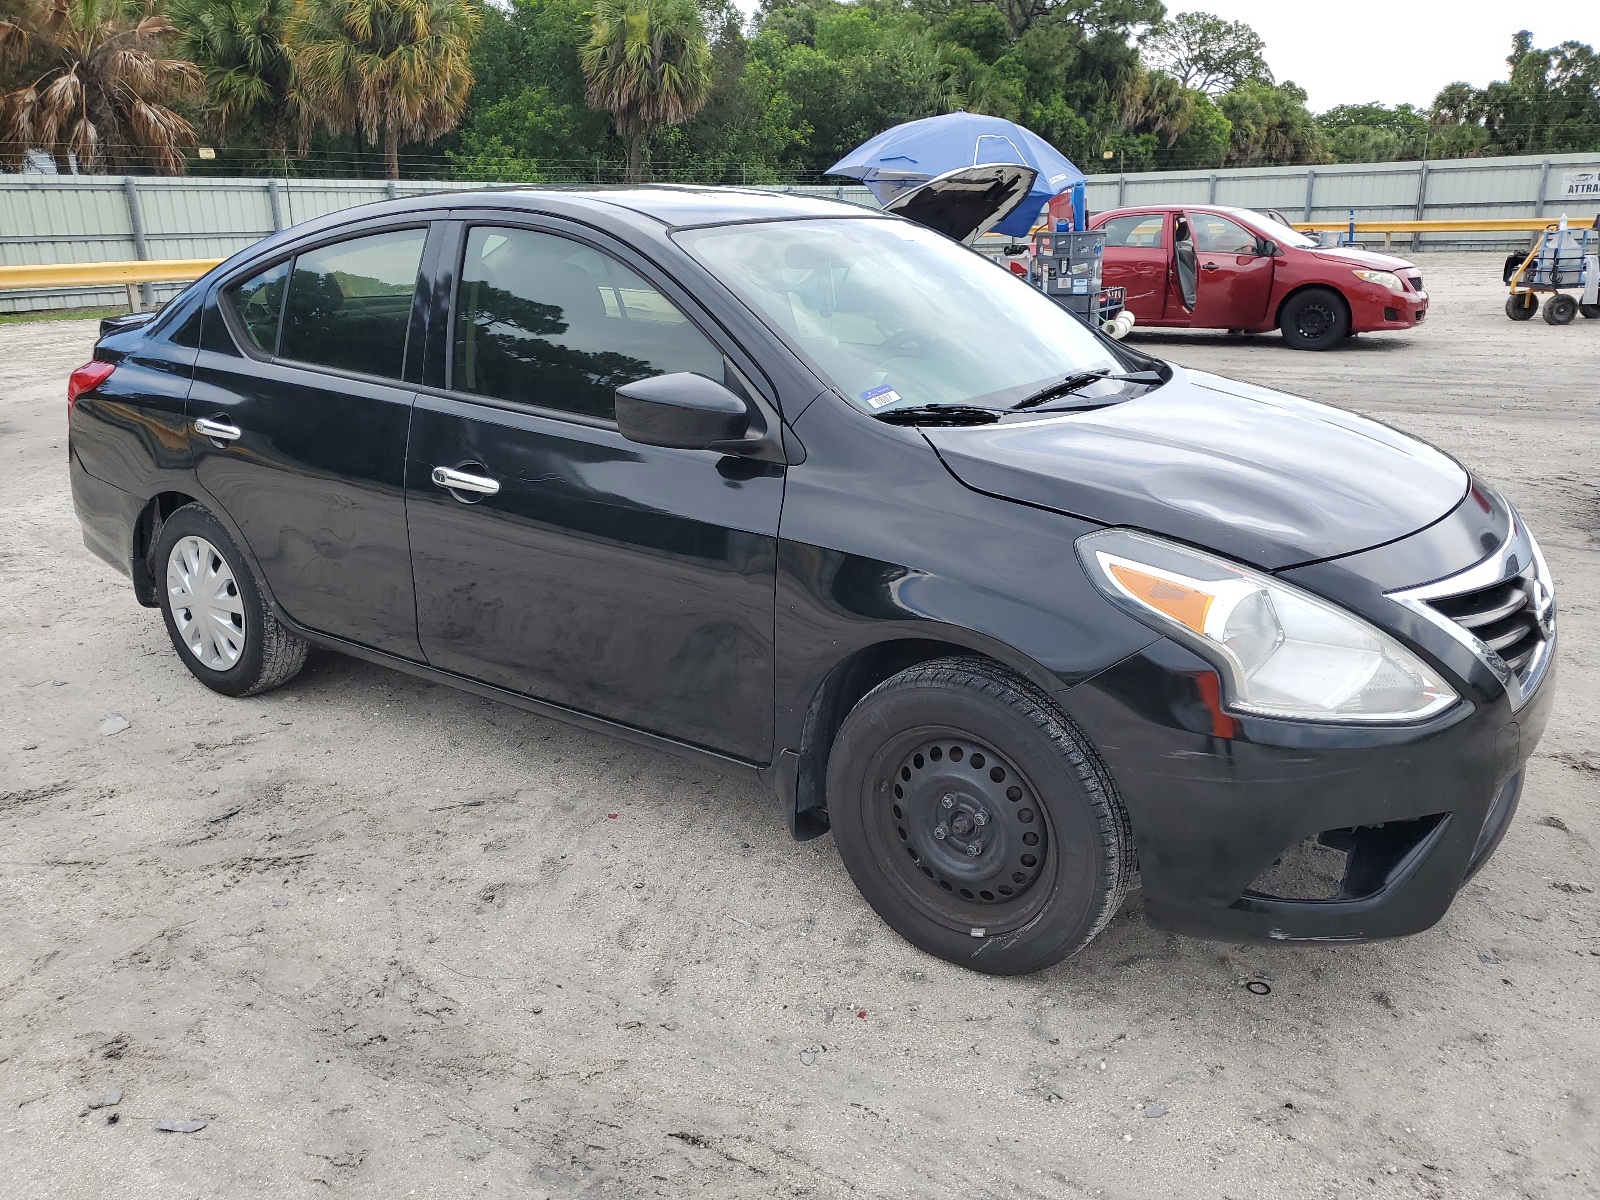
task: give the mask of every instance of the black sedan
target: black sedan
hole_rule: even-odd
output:
[[[1093,332],[1024,282],[944,236],[900,218],[804,197],[687,188],[586,193],[503,191],[375,204],[284,231],[229,259],[150,319],[110,330],[69,384],[70,470],[88,547],[129,575],[139,602],[160,607],[179,658],[209,688],[242,697],[287,683],[317,644],[643,743],[758,773],[798,838],[830,831],[860,891],[889,924],[929,953],[996,974],[1037,970],[1082,948],[1140,885],[1151,921],[1187,933],[1238,940],[1343,941],[1409,934],[1434,924],[1505,833],[1548,710],[1556,633],[1551,582],[1533,537],[1500,495],[1436,449],[1344,412],[1150,359]]]

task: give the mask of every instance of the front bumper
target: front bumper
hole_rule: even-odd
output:
[[[1099,749],[1127,807],[1138,848],[1147,912],[1154,923],[1192,935],[1241,940],[1353,941],[1408,935],[1439,921],[1463,883],[1492,855],[1516,810],[1526,763],[1543,733],[1554,690],[1555,631],[1552,599],[1542,668],[1511,687],[1449,622],[1424,618],[1402,585],[1421,579],[1474,583],[1484,570],[1514,576],[1537,551],[1495,493],[1476,484],[1456,511],[1426,530],[1376,550],[1283,572],[1286,578],[1342,604],[1395,633],[1449,675],[1462,701],[1432,721],[1417,726],[1373,727],[1295,722],[1229,714],[1220,707],[1220,683],[1211,663],[1165,638],[1057,698]],[[1465,572],[1453,568],[1487,544],[1500,549]]]
[[[1245,941],[1355,941],[1400,936],[1426,929],[1441,919],[1460,887],[1495,849],[1519,798],[1523,765],[1537,743],[1550,704],[1552,670],[1515,718],[1506,699],[1487,705],[1465,702],[1425,727],[1386,729],[1324,726],[1227,715],[1217,704],[1219,681],[1210,665],[1185,648],[1163,639],[1061,697],[1064,707],[1101,751],[1128,810],[1137,844],[1147,914],[1158,925],[1189,935]],[[1327,899],[1279,898],[1254,887],[1287,853],[1330,832],[1348,848],[1349,873],[1339,894]]]
[[[1426,292],[1396,292],[1389,289],[1367,285],[1348,297],[1350,301],[1353,332],[1375,332],[1385,330],[1412,328],[1425,320],[1430,300]]]

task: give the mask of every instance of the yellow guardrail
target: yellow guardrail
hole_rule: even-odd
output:
[[[78,287],[95,287],[164,282],[187,282],[198,278],[220,263],[221,259],[187,259],[0,266],[0,290]]]

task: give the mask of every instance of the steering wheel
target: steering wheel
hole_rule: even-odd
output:
[[[881,352],[894,351],[910,345],[919,345],[928,335],[911,330],[901,330],[888,338],[876,347]]]

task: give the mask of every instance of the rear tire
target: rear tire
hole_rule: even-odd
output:
[[[179,657],[194,676],[212,690],[237,698],[262,693],[288,682],[304,665],[309,645],[278,622],[262,600],[260,588],[227,531],[208,510],[196,503],[178,509],[162,523],[151,560],[164,621]]]
[[[1578,313],[1578,302],[1569,295],[1555,294],[1545,303],[1543,316],[1546,323],[1555,326],[1570,324]]]
[[[1352,327],[1349,306],[1340,294],[1330,288],[1308,288],[1290,297],[1284,304],[1279,315],[1279,326],[1287,345],[1296,350],[1317,351],[1329,349],[1341,343]]]
[[[1579,303],[1578,308],[1579,313],[1586,319],[1600,319],[1600,304],[1587,304]]]
[[[1539,304],[1537,294],[1530,292],[1512,294],[1508,297],[1505,307],[1506,314],[1512,321],[1528,321],[1538,312]]]
[[[946,658],[909,668],[871,690],[848,715],[830,752],[828,796],[831,827],[843,861],[864,898],[893,929],[927,953],[981,972],[1003,975],[1041,970],[1075,953],[1096,936],[1115,915],[1135,874],[1130,824],[1109,775],[1089,743],[1036,687],[985,659]]]

